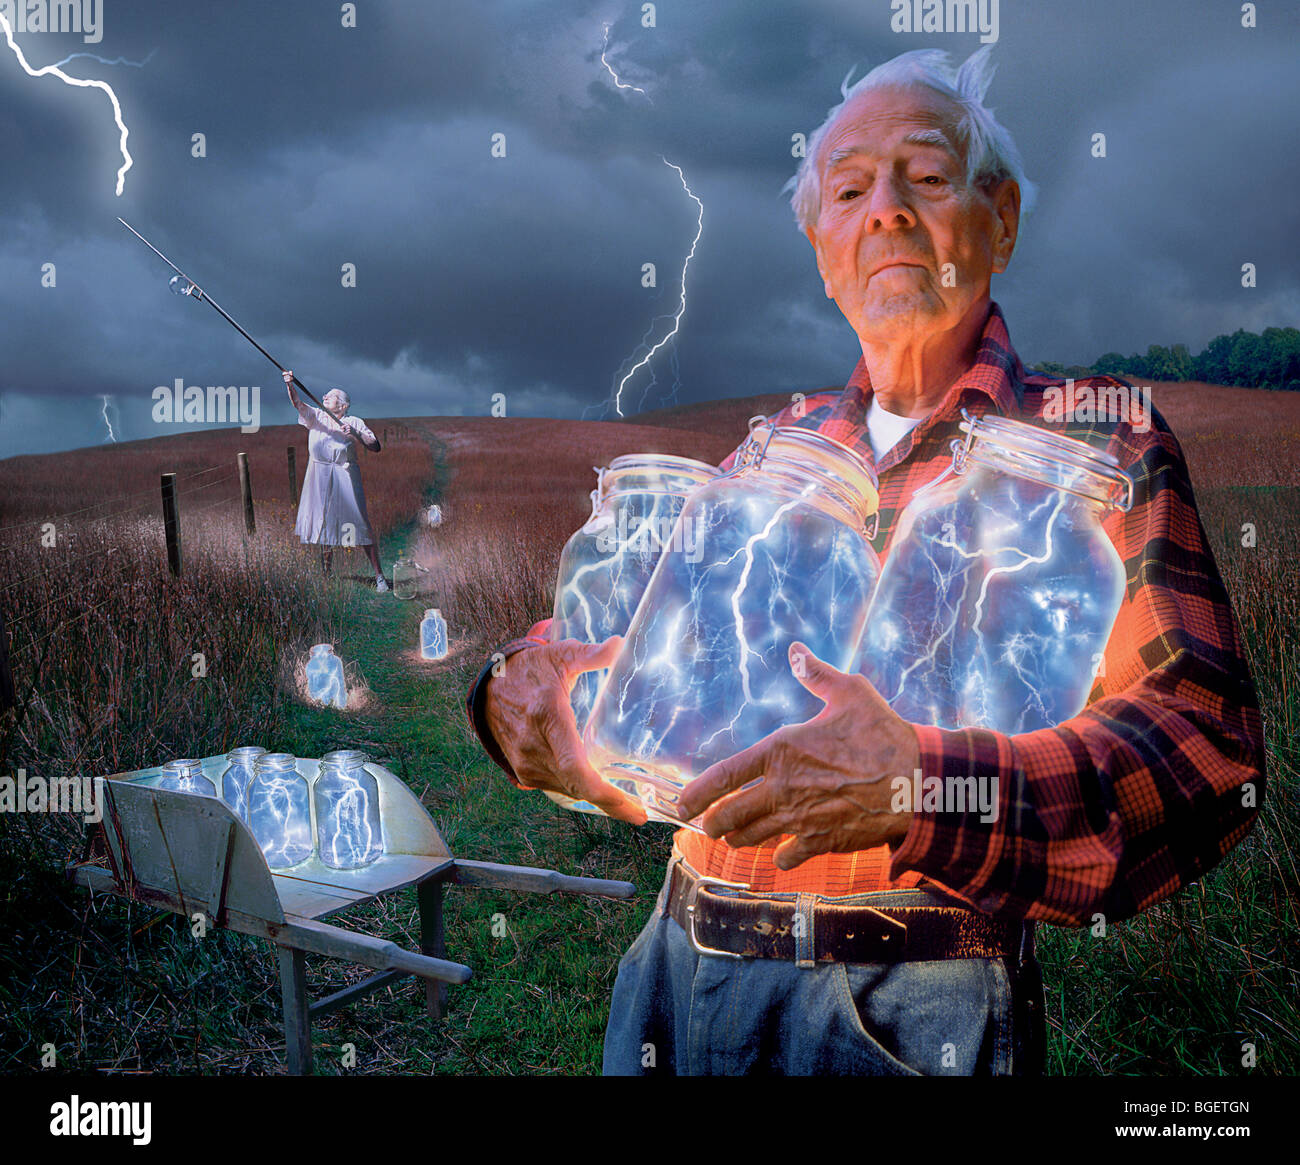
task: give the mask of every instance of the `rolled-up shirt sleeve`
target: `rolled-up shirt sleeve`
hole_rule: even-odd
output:
[[[309,429],[328,434],[337,438],[342,436],[341,429],[349,429],[361,436],[365,440],[374,442],[374,434],[360,418],[346,414],[341,421],[319,408],[308,404],[300,398],[294,402],[298,415],[298,423]]]
[[[486,662],[471,685],[466,698],[466,712],[469,720],[490,758],[496,763],[516,786],[520,786],[520,782],[487,724],[485,704],[487,683],[497,668],[516,652],[550,641],[551,617],[534,623],[525,636],[512,640],[498,648]]]
[[[363,442],[367,444],[373,444],[376,439],[372,430],[358,417],[351,415],[346,415],[343,419],[342,423],[359,435]]]
[[[1011,736],[975,728],[953,731],[918,726],[921,780],[976,778],[984,789],[996,778],[998,811],[991,822],[974,813],[915,812],[907,835],[892,857],[891,878],[912,869],[946,884],[988,912],[1068,925],[1089,925],[1098,913],[1111,921],[1131,916],[1170,895],[1214,866],[1252,828],[1265,787],[1264,739],[1257,697],[1228,598],[1197,512],[1182,451],[1155,410],[1148,433],[1118,427],[1110,445],[1134,480],[1134,504],[1128,514],[1114,513],[1105,526],[1127,568],[1127,590],[1089,703],[1080,714],[1052,728]]]
[[[300,398],[293,401],[298,415],[298,423],[303,426],[317,431],[337,434],[337,425],[332,422],[332,417],[328,422],[323,410],[308,404]]]

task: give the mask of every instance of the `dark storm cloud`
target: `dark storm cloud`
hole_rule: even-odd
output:
[[[676,311],[682,258],[695,230],[695,208],[660,155],[680,165],[705,206],[705,230],[689,275],[689,306],[676,343],[682,401],[843,383],[858,344],[823,290],[780,188],[792,172],[791,134],[811,131],[837,99],[840,81],[910,47],[944,47],[964,59],[979,37],[891,34],[888,0],[661,3],[648,30],[635,3],[360,3],[356,30],[341,28],[338,4],[298,2],[188,5],[105,2],[102,44],[34,34],[18,39],[37,66],[90,47],[105,56],[153,57],[143,70],[74,61],[69,72],[108,79],[121,97],[135,163],[121,199],[113,198],[117,138],[103,94],[25,77],[0,46],[0,186],[9,225],[0,241],[0,455],[100,441],[100,393],[116,397],[126,437],[152,436],[150,391],[171,382],[262,385],[265,423],[289,420],[274,370],[207,307],[167,295],[165,269],[115,224],[118,213],[149,235],[310,385],[346,383],[360,415],[488,413],[492,392],[506,392],[510,413],[575,416],[608,397],[654,316]],[[1297,322],[1295,159],[1289,118],[1300,94],[1291,54],[1298,16],[1268,7],[1257,30],[1242,30],[1235,8],[1191,14],[1178,1],[1051,6],[1001,3],[998,74],[987,99],[1014,134],[1041,196],[1008,274],[993,283],[1023,357],[1086,363],[1104,351],[1185,342],[1195,351],[1219,331]],[[667,397],[673,374],[667,349],[626,388],[623,401],[652,408]],[[599,61],[605,21],[615,69],[649,96],[617,89]],[[1259,288],[1240,288],[1241,263],[1259,264]],[[41,264],[56,264],[58,288],[40,288]],[[190,157],[192,133],[207,134],[207,159]],[[1107,159],[1089,155],[1092,133],[1107,134]],[[340,265],[357,264],[358,288],[341,287]],[[491,134],[506,134],[507,158],[490,157]],[[640,286],[644,262],[657,264],[658,288]]]

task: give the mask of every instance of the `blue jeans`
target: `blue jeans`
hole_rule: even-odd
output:
[[[676,1074],[681,1075],[1007,1075],[1039,1071],[1037,1038],[1022,1002],[1040,988],[1031,953],[1023,971],[996,958],[868,964],[820,963],[808,970],[774,958],[737,959],[697,954],[682,927],[666,914],[667,878],[654,913],[620,962],[605,1036],[603,1070],[606,1075]],[[839,904],[863,903],[876,907],[951,904],[945,899],[919,889],[836,898]]]

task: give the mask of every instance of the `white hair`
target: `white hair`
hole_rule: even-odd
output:
[[[339,397],[344,406],[350,408],[350,396],[346,391],[340,388],[332,388],[326,392],[322,398],[322,403],[332,395]]]
[[[963,109],[954,129],[964,155],[967,183],[987,190],[1007,177],[1016,181],[1021,190],[1021,216],[1028,214],[1036,200],[1037,188],[1025,178],[1020,155],[1009,132],[982,102],[996,68],[991,59],[992,44],[983,45],[959,67],[955,69],[948,51],[933,49],[912,50],[899,55],[873,69],[850,88],[851,68],[840,88],[844,100],[829,110],[826,120],[812,133],[804,159],[784,190],[794,189],[791,202],[801,231],[814,224],[821,210],[820,146],[849,100],[859,94],[877,88],[919,84],[938,91]]]

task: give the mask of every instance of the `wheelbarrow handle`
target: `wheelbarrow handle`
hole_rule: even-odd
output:
[[[298,918],[278,929],[272,940],[280,945],[351,961],[380,970],[396,970],[431,980],[462,985],[472,979],[472,969],[461,964],[408,951],[394,943],[324,923]]]
[[[628,899],[635,895],[636,887],[630,882],[564,875],[555,870],[506,865],[455,858],[450,880],[456,884],[548,894],[558,892],[601,896],[618,899]]]

